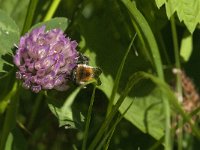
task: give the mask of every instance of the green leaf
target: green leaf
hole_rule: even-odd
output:
[[[0,64],[0,72],[7,72],[9,68],[8,67],[8,66],[12,66],[12,58],[10,58],[12,54],[12,49],[14,46],[14,44],[17,44],[19,40],[19,29],[15,22],[4,12],[1,9],[0,11],[0,55],[1,59]],[[10,62],[8,61],[11,60]]]
[[[193,47],[193,38],[192,34],[189,34],[185,33],[184,36],[181,41],[180,50],[180,54],[184,61],[187,62],[189,59],[192,53]]]
[[[85,121],[84,120],[84,118],[82,114],[76,110],[73,110],[72,107],[73,102],[75,98],[79,92],[81,88],[82,87],[79,87],[70,94],[66,99],[63,105],[61,106],[59,106],[55,104],[56,100],[55,99],[48,96],[48,104],[49,108],[54,115],[55,115],[59,122],[59,126],[65,126],[67,128],[81,128],[81,122]]]
[[[10,133],[8,136],[5,147],[5,150],[14,150],[12,149],[17,150],[26,150],[27,148],[27,144],[23,134],[21,132],[18,128],[14,128]]]
[[[130,102],[134,101],[132,106],[125,115],[125,118],[128,120],[138,128],[145,133],[147,133],[154,137],[156,139],[157,139],[161,138],[164,134],[164,127],[165,115],[163,111],[164,110],[162,101],[161,97],[163,97],[163,94],[159,87],[156,87],[145,96],[132,98],[133,97],[127,97],[126,99],[120,108],[120,112],[122,112],[129,106],[127,105],[131,103]],[[144,90],[146,89],[144,87],[140,87]]]
[[[0,9],[1,9],[6,12],[9,16],[14,19],[16,23],[19,27],[19,28],[21,32],[24,22],[24,21],[26,17],[26,13],[28,6],[29,0],[1,0],[0,3]]]
[[[104,92],[109,99],[110,99],[112,90],[116,76],[117,71],[124,56],[127,48],[131,40],[130,38],[135,34],[135,32],[131,25],[131,22],[128,22],[124,12],[120,9],[121,5],[116,2],[108,3],[105,8],[98,11],[105,13],[100,13],[97,17],[85,18],[82,15],[77,21],[78,26],[78,30],[81,35],[81,41],[79,45],[83,53],[90,58],[90,66],[99,66],[103,72],[100,77],[102,84],[98,88]],[[137,127],[142,131],[151,135],[155,138],[158,139],[163,136],[164,132],[164,117],[162,100],[161,98],[162,94],[159,87],[153,88],[151,83],[147,82],[143,84],[130,92],[123,103],[120,108],[120,112],[124,112],[130,103],[130,102],[134,101],[131,107],[125,115],[125,118],[130,121],[133,125]],[[139,70],[148,71],[152,71],[151,64],[148,57],[144,56],[141,49],[137,49],[138,55],[135,55],[135,51],[132,47],[125,63],[118,89],[116,99],[118,99],[123,91],[129,77],[135,72]],[[142,29],[141,28],[137,29],[141,32],[139,33],[142,39],[144,35],[145,37],[144,43],[147,47],[146,52],[150,54],[150,56],[153,51],[152,63],[155,60],[156,69],[162,77],[162,65],[159,57],[158,50],[156,43],[151,31],[149,31],[149,26],[147,27],[148,24],[145,22]],[[120,16],[120,18],[116,16]]]
[[[134,124],[141,130],[148,133],[154,137],[154,138],[159,139],[164,134],[163,129],[164,131],[163,121],[164,123],[164,113],[155,121],[158,115],[164,109],[162,101],[162,97],[163,97],[162,93],[157,86],[154,90],[150,91],[149,91],[148,95],[140,97],[136,97],[132,107],[131,107],[127,113],[126,112],[125,118]],[[154,66],[160,79],[163,80],[164,78],[161,59],[160,56],[156,41],[152,32],[147,22],[143,16],[132,2],[128,0],[121,0],[129,11],[132,19],[133,19],[133,24],[140,39],[140,40],[144,42],[142,43],[146,48],[146,50],[151,52],[152,58],[153,63],[154,61]],[[122,112],[128,107],[127,105],[134,99],[130,97],[124,102],[120,108],[120,111]],[[147,81],[146,86],[150,86]],[[145,90],[145,87],[140,87],[144,90]]]
[[[33,26],[29,31],[30,31],[36,28],[40,27],[44,25],[46,26],[46,30],[50,30],[56,28],[58,28],[64,31],[65,31],[68,26],[69,23],[67,18],[61,17],[57,17],[52,19],[51,20],[39,23]]]
[[[2,78],[0,78],[0,87],[1,91],[0,98],[0,114],[3,114],[6,109],[8,104],[10,103],[10,99],[12,95],[12,91],[11,93],[13,85],[15,82],[15,74],[12,70],[9,74]]]
[[[130,12],[133,25],[136,30],[141,41],[146,50],[146,51],[150,51],[152,56],[152,60],[154,61],[154,65],[158,75],[162,80],[164,78],[162,66],[162,64],[161,60],[160,55],[156,41],[151,29],[144,17],[132,2],[128,0],[122,0],[122,1],[128,10]]]
[[[136,74],[135,74],[133,75],[132,75],[127,83],[127,84],[124,90],[118,99],[116,103],[113,107],[113,108],[106,118],[96,135],[93,140],[88,149],[91,150],[96,149],[94,148],[98,145],[97,144],[102,137],[106,130],[108,130],[105,128],[109,127],[109,126],[111,122],[114,118],[117,113],[119,108],[124,101],[127,96],[133,87],[134,86],[141,80],[141,77]],[[130,104],[134,101],[130,102],[128,106],[126,107],[125,112],[127,111],[127,108],[130,108]]]
[[[183,21],[190,32],[193,33],[198,23],[200,23],[200,11],[199,13],[200,7],[200,0],[189,0],[191,1],[185,0],[156,0],[156,3],[159,9],[162,5],[166,4],[165,5],[168,18],[170,18],[176,11],[177,13],[177,15],[180,21]]]
[[[177,98],[174,93],[169,86],[169,85],[164,82],[156,77],[150,74],[143,72],[138,72],[138,74],[144,77],[144,78],[149,79],[153,82],[158,86],[159,86],[166,98],[167,97],[169,98],[167,99],[170,103],[172,107],[173,110],[181,115],[184,120],[189,123],[192,129],[193,134],[200,139],[200,132],[198,128],[192,123],[191,118],[188,114],[187,115],[178,101]]]
[[[98,145],[97,150],[100,150],[105,142],[106,142],[105,149],[106,150],[108,149],[111,139],[116,128],[119,123],[123,118],[126,112],[128,111],[131,106],[132,106],[133,102],[129,105],[129,107],[125,110],[126,111],[121,114],[118,114],[118,116],[116,120],[115,120],[113,125],[112,126],[109,130],[109,131],[104,134],[106,134],[101,141],[102,142]],[[106,143],[107,138],[108,140]]]
[[[160,8],[165,2],[165,0],[155,0],[156,2],[157,7]]]

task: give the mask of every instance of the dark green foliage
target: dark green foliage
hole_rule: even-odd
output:
[[[182,149],[198,149],[200,136],[199,132],[198,119],[192,122],[189,114],[178,101],[176,89],[181,86],[181,81],[176,83],[176,74],[172,73],[173,68],[183,69],[193,80],[198,90],[200,85],[199,55],[199,29],[195,29],[198,20],[187,21],[196,13],[197,7],[189,5],[187,9],[181,5],[177,5],[176,0],[167,1],[163,0],[70,0],[54,1],[0,0],[0,106],[0,150],[21,150],[30,149],[45,150],[80,149],[84,150],[103,149],[123,150],[142,149],[165,149],[169,150],[175,148]],[[16,69],[12,61],[21,35],[43,25],[47,25],[47,29],[60,28],[73,40],[78,42],[78,51],[90,58],[89,65],[96,67],[100,67],[103,72],[100,76],[102,85],[96,87],[95,82],[80,86],[71,83],[70,89],[64,92],[59,92],[55,90],[43,91],[37,94],[22,88],[20,83],[15,78]],[[191,132],[185,131],[179,135],[176,129],[169,126],[175,122],[171,119],[176,115],[181,118],[179,129],[183,128],[186,121],[190,126]],[[181,13],[181,8],[191,11],[192,16],[187,18],[188,13]],[[199,0],[191,0],[194,5],[200,3]],[[186,26],[178,20],[184,20]],[[172,14],[177,10],[177,16]],[[196,7],[194,10],[188,8]],[[94,85],[96,89],[94,94]],[[91,112],[87,113],[89,108]],[[167,19],[172,16],[171,20]]]

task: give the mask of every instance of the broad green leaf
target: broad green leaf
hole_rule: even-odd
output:
[[[192,34],[184,34],[184,36],[181,41],[180,50],[180,54],[184,61],[187,62],[189,59],[192,53],[193,47],[193,38]]]
[[[154,137],[156,139],[157,139],[161,138],[164,134],[164,127],[165,115],[163,111],[164,110],[162,100],[163,94],[159,87],[155,87],[148,95],[134,98],[129,96],[130,97],[127,97],[120,108],[120,112],[122,112],[127,108],[131,101],[132,102],[133,100],[133,103],[131,107],[125,115],[124,117],[128,120],[138,128],[145,133],[147,133]],[[144,90],[146,89],[144,87],[140,87]]]
[[[156,1],[156,5],[158,6],[159,9],[165,2],[165,0],[154,0]]]
[[[9,134],[5,145],[5,149],[8,150],[12,150],[13,136],[10,132],[10,134]]]
[[[176,12],[178,17],[180,21],[183,21],[190,32],[193,33],[198,23],[200,23],[200,11],[199,13],[200,7],[200,0],[189,0],[191,1],[185,0],[156,0],[156,3],[159,9],[162,5],[166,4],[165,5],[168,18],[169,18]]]
[[[108,127],[118,111],[119,108],[124,101],[127,96],[133,87],[142,79],[140,75],[138,77],[138,74],[136,73],[132,75],[128,81],[126,86],[122,93],[116,102],[116,103],[113,107],[113,109],[109,113],[107,117],[101,127],[97,133],[88,149],[91,150],[93,150],[96,146],[99,141],[102,137],[105,131],[106,131],[106,127]],[[130,102],[130,103],[125,110],[126,112],[128,107],[129,108],[130,108],[130,104],[134,103],[133,102],[134,101]]]
[[[26,12],[28,7],[29,1],[30,0],[19,0],[21,1],[17,0],[0,0],[0,9],[1,9],[6,12],[9,16],[14,19],[16,23],[19,27],[20,31],[22,30],[25,18],[26,18]]]
[[[69,23],[67,18],[61,17],[57,17],[52,19],[51,20],[39,23],[33,26],[29,31],[30,31],[36,28],[40,27],[44,25],[46,26],[46,30],[50,30],[56,28],[58,28],[64,31],[68,26]]]
[[[165,95],[167,98],[168,96],[168,101],[169,101],[174,111],[181,115],[183,117],[185,121],[189,123],[192,129],[193,134],[196,135],[197,138],[200,139],[200,132],[196,125],[193,123],[192,122],[191,116],[190,116],[187,114],[185,112],[182,107],[179,103],[177,98],[174,93],[169,86],[169,85],[164,82],[156,77],[150,74],[142,72],[137,73],[139,74],[144,77],[144,78],[149,79],[157,85],[159,86],[162,91]]]
[[[73,110],[72,105],[75,98],[79,92],[81,88],[82,87],[79,87],[70,94],[66,99],[63,105],[61,106],[57,106],[55,103],[56,101],[57,100],[50,97],[48,97],[48,104],[49,108],[54,115],[55,115],[59,122],[59,126],[65,126],[67,128],[81,128],[81,122],[85,121],[84,120],[84,118],[82,114],[77,110]]]
[[[12,66],[12,59],[10,55],[12,55],[12,49],[14,46],[14,44],[17,44],[19,40],[19,31],[18,27],[14,21],[4,12],[1,9],[0,12],[0,55],[1,59],[0,64],[0,72],[6,72],[10,69],[6,69],[10,67],[7,66]],[[9,63],[10,58],[11,60]]]

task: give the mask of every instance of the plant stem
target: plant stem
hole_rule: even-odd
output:
[[[42,92],[38,94],[36,99],[35,100],[34,106],[33,107],[33,111],[32,111],[28,125],[28,129],[31,129],[36,116],[38,112],[39,107],[41,103],[43,95],[43,92]]]
[[[59,5],[61,1],[62,0],[53,0],[53,1],[44,19],[44,21],[46,21],[50,20],[53,16]]]
[[[119,112],[119,114],[116,120],[112,126],[110,130],[110,131],[107,132],[111,134],[108,134],[109,136],[104,148],[104,150],[108,150],[111,139],[114,133],[116,128],[119,123],[124,117],[124,116],[130,108],[132,106],[133,102],[134,101],[132,101],[125,111],[121,114]],[[102,142],[104,139],[105,138],[106,140],[106,138],[105,136],[103,139]]]
[[[165,123],[165,150],[171,150],[171,140],[170,125],[171,127],[170,119],[171,115],[170,117],[170,113],[169,100],[168,102],[167,98],[164,97],[163,99],[165,114],[165,120],[166,118]]]
[[[181,67],[179,55],[179,51],[178,40],[177,34],[175,21],[173,15],[170,20],[171,23],[172,35],[174,49],[175,61],[175,68],[179,71],[176,74],[176,91],[178,96],[178,100],[181,104],[183,101],[182,90],[181,75],[180,73]],[[178,150],[182,150],[182,137],[183,139],[182,127],[183,121],[181,117],[178,121],[178,126],[180,131],[178,135]]]
[[[84,136],[82,147],[82,150],[86,150],[86,147],[88,136],[89,127],[91,118],[92,110],[93,105],[95,96],[96,85],[95,83],[92,95],[90,102],[89,108],[88,111],[86,123],[85,127]]]
[[[174,49],[175,61],[175,65],[176,69],[180,70],[181,68],[180,60],[179,55],[179,51],[178,40],[176,28],[174,17],[172,16],[170,20],[171,23],[172,35]],[[178,96],[179,103],[180,102],[184,101],[183,100],[182,96],[182,92],[181,77],[179,72],[177,73],[176,74],[176,89]]]
[[[18,103],[19,99],[18,94],[18,84],[19,83],[15,82],[11,91],[9,94],[11,95],[10,100],[10,102],[7,107],[5,118],[4,122],[3,127],[2,133],[0,141],[0,150],[5,150],[5,144],[7,140],[7,138],[10,132],[15,126],[16,122],[16,118]]]

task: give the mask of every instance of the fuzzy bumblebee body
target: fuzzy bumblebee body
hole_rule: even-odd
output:
[[[97,81],[97,85],[101,85],[101,82],[99,77],[102,72],[102,70],[101,69],[97,67],[93,67],[88,65],[89,59],[85,56],[81,54],[80,55],[79,59],[79,63],[78,63],[76,68],[74,68],[72,75],[73,80],[76,84],[80,84],[80,85],[84,84],[88,82],[91,82],[95,80]]]
[[[77,64],[79,65],[75,68],[74,72],[75,82],[78,84],[84,84],[91,81],[96,80],[99,86],[101,83],[99,77],[99,76],[102,72],[101,69],[100,69],[96,67],[92,67],[85,64]]]

